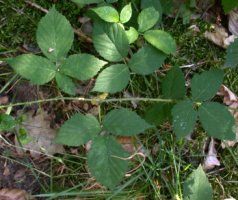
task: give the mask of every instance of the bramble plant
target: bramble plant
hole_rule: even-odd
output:
[[[111,94],[124,91],[130,81],[131,72],[142,76],[152,74],[161,67],[168,55],[176,53],[176,41],[169,33],[163,30],[157,29],[157,24],[160,20],[161,15],[154,5],[156,1],[142,1],[141,10],[137,17],[137,25],[130,23],[133,13],[131,2],[124,6],[120,12],[110,4],[117,1],[89,0],[73,0],[73,2],[81,4],[98,4],[89,10],[94,22],[92,36],[93,44],[99,56],[83,53],[67,56],[73,42],[74,36],[73,29],[67,19],[53,7],[45,17],[39,22],[36,34],[37,42],[45,57],[28,54],[18,56],[7,61],[17,73],[34,84],[41,85],[48,83],[54,79],[58,88],[68,95],[76,95],[75,80],[88,80],[96,76],[95,85],[91,91]],[[140,117],[136,112],[125,108],[112,109],[99,122],[97,118],[90,114],[77,113],[64,123],[58,133],[55,142],[70,146],[80,146],[92,141],[92,145],[87,155],[87,159],[90,172],[100,183],[113,190],[120,182],[129,168],[128,154],[114,136],[134,136],[145,132],[149,129],[154,129],[165,121],[171,121],[174,133],[178,139],[183,138],[191,133],[199,121],[209,136],[223,140],[235,140],[236,124],[234,118],[224,105],[212,101],[223,81],[224,72],[220,69],[213,69],[194,75],[191,81],[191,90],[186,91],[184,74],[179,67],[173,66],[168,72],[162,81],[161,86],[162,93],[161,98],[134,98],[138,100],[155,102],[146,113],[145,120]],[[211,187],[201,167],[200,167],[185,181],[184,192],[185,199],[212,199]],[[238,49],[236,40],[227,50],[227,58],[225,66],[234,68],[238,63],[237,59]],[[143,41],[140,47],[134,52],[131,48],[138,40]],[[96,99],[103,104],[103,99]],[[200,183],[195,185],[193,180]]]

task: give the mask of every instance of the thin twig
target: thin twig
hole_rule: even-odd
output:
[[[75,29],[73,29],[74,33],[80,37],[81,38],[85,40],[86,42],[91,43],[92,43],[92,39],[79,30]],[[41,6],[28,0],[25,0],[25,3],[43,12],[47,14],[49,11]]]

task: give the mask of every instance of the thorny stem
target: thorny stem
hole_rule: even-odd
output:
[[[120,102],[135,101],[154,102],[172,103],[176,102],[176,100],[170,99],[152,98],[134,97],[136,98],[113,98],[109,99],[93,98],[75,97],[54,97],[56,98],[43,99],[32,101],[25,102],[21,102],[10,104],[4,105],[0,105],[0,109],[6,108],[11,106],[12,107],[27,105],[38,104],[48,102],[64,100],[76,101],[91,102],[95,102],[99,104],[103,103]]]

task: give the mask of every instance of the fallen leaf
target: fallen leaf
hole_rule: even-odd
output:
[[[233,10],[229,13],[228,19],[229,18],[228,28],[231,33],[236,36],[238,36],[238,8],[237,8]]]
[[[30,196],[25,190],[15,189],[8,189],[4,188],[6,189],[1,189],[0,192],[0,200],[28,200],[32,199],[33,200],[32,196],[31,198]]]
[[[16,145],[24,147],[26,149],[28,149],[33,157],[39,157],[40,155],[41,154],[37,152],[41,152],[50,155],[52,155],[56,153],[63,153],[64,151],[63,145],[57,144],[56,145],[53,141],[56,135],[56,130],[51,128],[50,126],[50,122],[49,117],[43,110],[38,110],[36,114],[37,115],[34,115],[34,111],[30,111],[26,113],[27,117],[26,116],[26,121],[24,121],[21,128],[23,127],[27,132],[27,137],[29,138],[26,143],[20,145],[17,140],[18,139],[15,139]],[[17,147],[17,151],[20,155],[22,153],[21,149]]]
[[[211,138],[211,140],[209,144],[208,152],[204,161],[203,166],[203,168],[206,172],[206,170],[210,170],[214,168],[216,166],[220,166],[220,162],[217,157],[217,152],[215,148],[215,143],[213,138]]]

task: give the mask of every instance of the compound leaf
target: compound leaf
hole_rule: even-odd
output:
[[[60,71],[65,74],[71,77],[75,78],[79,80],[87,80],[91,78],[97,74],[98,72],[107,62],[101,60],[92,55],[88,54],[78,54],[76,55],[72,55],[66,59],[66,60],[62,65],[60,68]]]
[[[120,61],[127,56],[129,48],[129,42],[126,34],[124,30],[119,24],[115,23],[108,23],[104,22],[96,21],[94,25],[93,34],[93,40],[94,46],[97,51],[101,56],[107,60],[115,62]]]
[[[107,22],[119,22],[119,15],[116,9],[110,6],[102,6],[100,7],[99,7],[92,9],[101,19]]]
[[[125,5],[121,11],[120,14],[120,21],[121,23],[125,23],[129,21],[132,15],[132,10],[131,3],[130,3],[126,5]]]
[[[139,26],[138,31],[140,32],[144,32],[149,29],[153,27],[155,25],[159,18],[159,12],[153,7],[149,7],[144,9],[143,9],[139,15],[138,18],[138,22]]]
[[[218,69],[211,69],[210,71],[206,71],[199,75],[200,74],[195,74],[193,78],[192,79],[191,83],[192,99],[195,101],[205,101],[210,99],[216,94],[220,87],[222,83],[223,79],[223,71]]]
[[[162,93],[164,97],[164,98],[181,99],[185,96],[186,92],[185,84],[185,80],[184,75],[182,71],[179,67],[173,67],[167,74],[165,78],[163,79],[162,84]]]
[[[93,140],[91,149],[90,150],[87,156],[89,169],[91,173],[96,179],[98,181],[104,185],[105,186],[112,190],[123,178],[125,174],[128,169],[128,161],[122,158],[127,158],[128,154],[116,140],[111,136],[104,136],[102,137],[97,137]]]
[[[66,121],[60,129],[55,140],[56,143],[58,143],[70,146],[80,146],[86,143],[90,140],[97,136],[101,129],[99,123],[95,117],[89,114],[85,115],[81,114],[82,113],[78,113],[74,115],[70,118],[70,119]]]
[[[61,73],[57,73],[56,76],[56,82],[58,87],[64,92],[71,95],[75,95],[76,91],[76,89],[75,85],[72,80],[72,79],[65,75]]]
[[[37,31],[36,34],[37,42],[39,46],[46,57],[47,56],[50,60],[54,61],[58,61],[64,57],[66,56],[72,45],[74,37],[74,34],[73,29],[67,19],[62,15],[53,7],[46,16],[41,19],[38,25]]]
[[[201,166],[201,164],[197,169],[192,172],[186,180],[183,185],[183,193],[184,199],[189,200],[202,200],[200,199],[212,200],[212,188]]]
[[[147,129],[153,127],[147,123],[147,122],[134,112],[127,109],[121,108],[123,109],[116,109],[111,111],[104,117],[103,124],[103,129],[113,134],[117,135],[126,136],[130,136],[138,134],[143,132]]]
[[[232,115],[225,106],[215,102],[207,102],[202,104],[199,108],[198,113],[201,123],[208,135],[223,140],[234,140],[236,137],[236,125],[234,117]]]
[[[197,120],[197,112],[194,110],[192,102],[188,100],[187,100],[180,102],[175,105],[172,110],[173,124],[173,129],[175,133],[178,138],[181,138],[186,136],[192,132]]]
[[[172,36],[168,33],[164,31],[160,30],[149,30],[144,33],[144,37],[146,40],[148,42],[155,47],[160,50],[167,54],[175,53],[176,49],[176,43]]]
[[[228,46],[226,51],[226,55],[224,67],[228,67],[235,68],[238,64],[238,38],[236,39],[235,40],[235,41]]]
[[[151,74],[152,73],[157,69],[161,67],[165,60],[167,56],[163,52],[159,51],[153,47],[148,45],[139,49],[138,52],[133,55],[128,64],[131,69],[138,74],[145,75]]]
[[[95,86],[93,89],[93,91],[103,92],[114,93],[121,91],[126,87],[129,81],[130,77],[128,66],[123,64],[115,64],[103,70],[99,75],[96,80]]]
[[[48,82],[54,78],[56,73],[56,66],[47,59],[42,57],[31,54],[24,54],[8,60],[8,62],[15,71],[23,77],[29,80],[34,84],[42,85]]]

